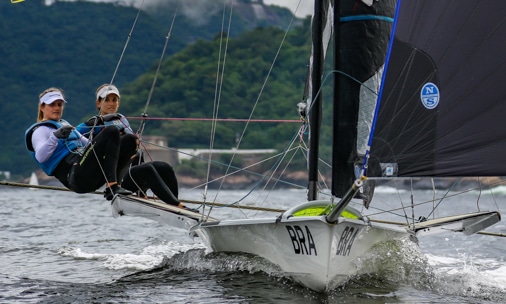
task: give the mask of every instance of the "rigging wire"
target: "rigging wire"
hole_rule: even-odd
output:
[[[225,118],[199,118],[189,117],[185,118],[165,117],[142,117],[128,116],[127,119],[130,120],[143,120],[141,119],[150,120],[183,121],[210,121],[233,122],[266,122],[270,123],[274,122],[287,123],[299,123],[302,121],[299,119],[247,119]]]
[[[268,192],[265,196],[263,202],[258,206],[262,206],[266,203],[267,199],[272,192],[275,188],[278,183],[279,179],[283,176],[286,171],[287,167],[290,165],[296,154],[300,149],[300,144],[292,154],[289,160],[284,167],[282,171],[278,174],[278,178],[274,181]],[[278,167],[282,164],[282,160],[284,159],[288,152],[288,150],[283,156],[283,158],[279,161],[278,165],[272,173],[271,175],[270,173],[270,177],[268,180],[265,184],[262,190],[266,190],[268,184],[274,175],[277,171]],[[253,214],[257,216],[257,213]],[[305,154],[304,152],[303,155]]]
[[[137,134],[136,134],[139,139],[141,138],[144,128],[147,115],[147,112],[157,79],[164,56],[166,52],[167,47],[170,36],[171,36],[176,17],[178,13],[179,3],[178,3],[175,10],[171,23],[170,27],[165,39],[165,43],[161,54],[159,62],[153,81],[146,103],[144,111],[141,116],[142,117],[140,125]],[[144,4],[144,0],[140,4],[138,11],[126,40],[124,46],[117,64],[110,81],[109,86],[113,84],[127,48],[132,36]],[[93,137],[93,130],[98,122],[98,119],[96,119],[90,133],[90,143]],[[105,176],[104,170],[100,164],[100,162],[98,162],[103,175]],[[97,158],[96,152],[94,150],[92,146],[91,148],[96,158]],[[106,183],[110,183],[109,182],[106,177]],[[101,108],[103,105],[102,101]],[[99,114],[100,116],[100,109]]]
[[[185,203],[198,204],[204,204],[216,206],[221,207],[229,207],[233,208],[254,210],[261,211],[280,213],[284,212],[287,210],[281,209],[260,207],[244,205],[234,205],[219,203],[213,203],[209,202],[205,203],[199,201],[189,200],[182,199],[181,202]],[[23,183],[0,181],[0,185],[8,186],[13,187],[20,187],[38,189],[52,190],[61,191],[65,191],[69,192],[72,191],[65,187],[61,187],[40,185],[34,185]],[[499,237],[506,237],[506,234],[500,233],[491,232],[483,231],[479,231],[475,234]],[[386,220],[370,219],[371,222],[382,223],[394,224],[395,225],[404,226],[404,224],[400,222],[388,221]],[[475,190],[477,189],[469,189],[469,190],[460,192],[453,195],[459,195],[466,192]],[[93,194],[103,194],[103,191],[90,192]],[[390,211],[385,211],[374,215],[384,213],[390,213]],[[496,182],[493,184],[498,185],[503,184],[500,182]],[[424,203],[429,203],[432,201],[428,201]],[[367,216],[371,216],[374,214],[370,214]]]
[[[144,0],[140,4],[138,11],[126,40],[115,69],[111,78],[109,85],[112,85],[116,76],[117,72],[122,61],[128,45],[131,38],[141,12],[144,2]],[[89,149],[93,151],[93,154],[97,160],[98,163],[107,185],[109,181],[106,176],[104,169],[102,167],[94,149],[94,145]],[[96,118],[94,123],[90,130],[89,141],[91,143],[93,138],[94,130],[98,122]],[[103,105],[103,101],[101,107],[101,109]],[[100,115],[100,109],[98,114]]]
[[[236,171],[229,172],[225,175],[221,176],[189,189],[187,190],[193,190],[214,182],[219,181],[225,178],[233,175],[237,173],[244,172],[257,176],[265,180],[265,175],[263,174],[248,170],[248,169],[273,159],[277,159],[277,158],[290,151],[285,151],[280,153],[279,153],[263,160],[259,162],[241,168],[233,166],[229,166]],[[296,187],[302,189],[305,187],[286,181],[280,179],[272,178],[272,179],[289,186]],[[212,160],[213,163],[218,164],[225,166],[229,165],[224,163]],[[245,197],[244,197],[231,204],[232,205],[235,203],[242,201]],[[206,158],[196,157],[203,160],[207,160]]]
[[[173,30],[176,17],[178,15],[179,1],[176,6],[168,32],[165,37],[165,42],[162,51],[150,90],[148,96],[144,110],[144,111],[141,115],[141,121],[137,133],[135,133],[140,143],[142,143],[141,138],[146,122],[147,112],[152,96],[164,57],[166,52],[169,40],[171,36]],[[123,50],[111,80],[110,84],[112,85],[113,82],[125,52],[126,48],[131,37],[139,16],[141,10],[143,6],[144,0],[143,0],[137,14],[136,18],[129,34]],[[139,191],[143,192],[141,188],[135,183]],[[144,146],[143,145],[143,150],[147,151]],[[140,156],[139,158],[139,162],[142,161]],[[128,170],[128,174],[130,174],[130,170]],[[145,192],[142,194],[146,196]]]
[[[289,146],[282,151],[277,158],[276,162],[272,165],[270,170],[268,170],[269,177],[269,179],[267,174],[262,175],[262,179],[256,182],[254,186],[250,189],[251,190],[240,199],[233,203],[231,204],[235,204],[238,203],[242,201],[247,197],[266,179],[267,179],[267,181],[264,186],[264,190],[268,184],[269,180],[275,180],[275,184],[276,183],[281,180],[279,178],[275,178],[273,177],[279,167],[282,163],[282,162],[290,150],[292,150],[293,149],[289,148],[295,141],[298,137],[298,132],[296,132],[296,133],[292,138],[292,139],[288,145]],[[282,177],[282,173],[278,176]],[[295,154],[291,156],[293,157]]]
[[[173,16],[169,30],[165,38],[165,43],[162,51],[154,77],[148,96],[144,110],[144,112],[140,115],[145,119],[142,119],[138,130],[137,134],[140,139],[144,130],[147,114],[147,112],[152,96],[156,83],[160,70],[170,37],[172,33],[176,17],[178,13],[179,7],[179,2],[178,2]]]
[[[265,78],[259,93],[251,111],[245,126],[240,136],[237,141],[235,148],[238,149],[247,130],[250,122],[257,106],[259,102],[271,73],[279,55],[282,47],[283,46],[289,31],[295,19],[295,15],[292,13],[292,17],[284,33],[282,40],[274,57],[270,67]],[[229,161],[229,165],[231,165],[234,159],[236,154],[234,153]],[[219,189],[221,189],[225,179],[222,179]],[[229,169],[227,168],[225,175],[227,174]],[[300,5],[300,0],[299,3]]]
[[[230,176],[236,173],[243,172],[257,176],[262,177],[265,175],[263,174],[249,170],[248,169],[261,164],[275,158],[280,157],[284,152],[279,153],[255,163],[252,164],[245,167],[237,167],[232,165],[231,168],[235,170],[227,175]],[[177,149],[168,147],[154,143],[143,140],[142,143],[148,145],[149,145],[188,156],[200,160],[208,162],[209,158],[200,156],[196,156]],[[188,190],[194,190],[194,189],[206,186],[206,185],[220,180],[226,176],[221,176],[217,178],[203,183]],[[303,188],[302,186],[282,180],[278,180],[279,183],[283,183],[284,185],[291,186],[299,188]],[[229,166],[228,164],[215,160],[210,160],[214,164],[222,166]]]
[[[468,189],[454,192],[456,193],[450,194],[450,192],[454,189],[461,179],[454,180],[450,186],[446,191],[441,197],[436,198],[436,200],[440,200],[426,218],[429,218],[432,214],[432,212],[436,210],[443,201],[443,200],[462,195],[462,194],[470,192],[479,190],[480,186],[476,187],[472,187]],[[387,210],[383,210],[377,207],[371,206],[371,208],[380,211],[378,212],[369,214],[369,216],[373,216],[387,213],[403,217],[403,215],[394,212],[407,208],[405,207],[394,208]],[[494,186],[504,185],[504,181],[499,180],[486,185],[491,191]],[[435,199],[429,199],[431,200],[424,201],[414,204],[415,207],[420,206],[427,204],[433,203]],[[496,209],[499,210],[499,208]]]
[[[233,7],[233,3],[234,2],[230,1],[230,7],[229,22],[227,30],[227,37],[223,54],[223,63],[221,63],[222,50],[223,44],[223,37],[225,25],[225,20],[227,3],[224,0],[223,5],[222,22],[220,36],[220,42],[219,46],[217,66],[215,88],[215,94],[213,104],[213,113],[212,115],[213,119],[211,128],[210,141],[209,145],[210,147],[209,159],[207,167],[207,180],[209,181],[210,176],[211,164],[210,160],[212,160],[213,154],[212,152],[213,150],[217,124],[217,119],[221,97],[221,93],[223,82],[224,73],[226,60],[226,56],[227,52],[230,32]],[[206,201],[208,188],[207,182],[204,191],[203,196],[203,200]],[[208,216],[212,210],[212,206],[209,212]]]
[[[482,193],[482,190],[480,178],[478,176],[479,186],[479,195],[478,195],[476,203],[478,211],[480,211],[479,201]]]
[[[121,63],[126,50],[133,33],[134,29],[136,25],[141,11],[144,3],[144,0],[142,0],[141,4],[138,10],[137,14],[130,31],[128,35],[119,59],[111,79],[110,84],[113,84],[118,70]]]

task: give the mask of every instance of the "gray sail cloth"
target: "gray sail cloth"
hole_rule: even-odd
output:
[[[506,160],[506,91],[503,86],[506,76],[506,23],[505,19],[506,1],[498,0],[483,1],[475,0],[465,1],[451,0],[425,1],[403,0],[398,2],[398,15],[395,20],[393,41],[385,69],[385,76],[380,94],[379,112],[371,145],[371,154],[368,176],[506,176],[504,164]],[[442,21],[452,20],[442,25]]]

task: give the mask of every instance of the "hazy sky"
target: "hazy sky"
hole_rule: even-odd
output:
[[[286,7],[295,12],[297,17],[304,17],[313,13],[313,4],[314,0],[264,0],[264,3],[268,5],[273,4],[280,6]],[[138,4],[142,2],[142,0],[115,0],[119,2],[134,3]],[[111,0],[90,0],[88,1],[106,2]],[[161,1],[159,0],[145,0],[145,4],[155,1]],[[193,0],[194,3],[200,1],[207,1],[205,0]],[[44,0],[50,3],[55,0]],[[216,1],[212,0],[210,1]]]

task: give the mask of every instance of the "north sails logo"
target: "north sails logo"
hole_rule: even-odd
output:
[[[433,83],[426,83],[422,88],[420,93],[420,97],[423,105],[428,109],[432,109],[436,108],[438,104],[440,99],[440,95],[438,87]]]

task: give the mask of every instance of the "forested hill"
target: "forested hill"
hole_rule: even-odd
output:
[[[150,117],[165,118],[212,118],[214,111],[218,110],[218,118],[248,119],[253,109],[252,120],[263,120],[298,119],[297,104],[302,98],[306,76],[310,47],[309,18],[303,27],[296,27],[285,39],[281,51],[277,54],[278,48],[285,35],[284,31],[274,28],[259,28],[244,33],[228,41],[226,59],[221,54],[221,60],[226,62],[225,68],[220,64],[217,78],[219,51],[226,47],[218,36],[212,41],[199,41],[164,61],[161,67],[153,94],[150,100],[148,112]],[[209,147],[212,125],[210,121],[156,121],[148,121],[147,134],[168,136],[171,147],[190,148],[205,148]],[[289,140],[299,125],[293,124],[267,123],[251,123],[240,147],[245,149],[262,148],[281,148],[288,142],[281,142],[280,137]],[[139,116],[144,110],[156,69],[155,66],[133,82],[126,84],[122,89],[121,112],[130,115]],[[228,149],[234,146],[244,127],[245,122],[219,122],[213,147],[220,149]],[[131,119],[132,126],[137,123]]]
[[[175,8],[169,5],[175,1],[162,2],[166,6],[158,7],[148,6],[140,15],[132,30],[139,9],[107,3],[52,1],[52,5],[44,5],[45,1],[32,0],[13,4],[8,1],[0,1],[0,38],[3,44],[0,49],[2,94],[0,102],[1,126],[4,132],[0,139],[0,171],[9,171],[14,175],[26,175],[37,167],[24,148],[24,130],[36,120],[38,96],[40,92],[53,85],[63,89],[69,102],[63,116],[75,125],[94,113],[94,95],[97,85],[111,81],[118,63],[120,63],[113,82],[122,89],[122,112],[138,115],[151,85],[153,72],[161,55],[174,14]],[[215,80],[213,76],[216,68],[215,50],[206,49],[211,45],[217,47],[217,41],[205,42],[219,35],[222,19],[222,2],[205,1],[209,6],[200,9],[205,15],[192,15],[188,7],[179,7],[165,56],[166,60],[152,104],[148,111],[150,115],[175,115],[200,116],[202,111],[209,111],[209,107],[201,108],[194,103],[202,103],[202,99],[210,100],[214,85],[206,86]],[[256,60],[238,68],[228,80],[224,90],[230,90],[230,85],[235,86],[233,90],[238,95],[226,97],[243,101],[252,96],[250,84],[265,76],[265,67],[271,59],[278,42],[270,41],[270,56],[257,54],[262,50],[242,41],[243,46],[235,45],[235,61],[250,57],[251,53],[255,54]],[[286,28],[292,15],[287,9],[254,3],[245,0],[234,7],[230,36],[234,37],[247,30],[266,25]],[[258,31],[247,39],[279,38],[282,31],[271,28]],[[264,13],[261,18],[254,17],[252,5],[261,5]],[[196,64],[204,70],[191,70],[198,61],[210,60],[209,64]],[[193,45],[180,55],[172,56],[189,44]],[[204,92],[201,75],[193,74],[206,72]],[[178,110],[178,112],[166,111],[166,106]],[[306,61],[306,55],[296,59]],[[167,131],[152,129],[153,133]],[[294,66],[295,62],[284,62]],[[125,45],[126,49],[120,62]],[[300,94],[300,88],[295,93]]]

